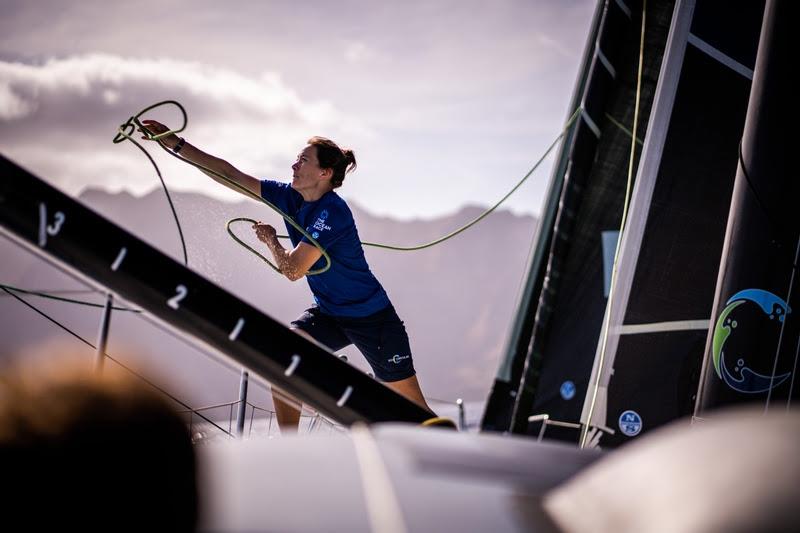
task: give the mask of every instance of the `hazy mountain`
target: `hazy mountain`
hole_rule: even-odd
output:
[[[366,248],[369,264],[389,294],[409,332],[416,365],[425,394],[434,398],[484,400],[494,377],[515,306],[536,222],[535,218],[499,211],[464,233],[433,248],[411,253]],[[231,204],[193,193],[171,192],[186,238],[190,267],[287,325],[311,303],[311,294],[304,279],[293,284],[272,271],[266,264],[233,241],[225,232],[225,221],[235,217],[248,217],[272,223],[283,233],[283,221],[267,208],[249,200]],[[228,362],[226,366],[196,351],[137,315],[116,311],[112,317],[109,353],[132,365],[145,364],[156,368],[170,384],[174,393],[197,406],[232,401],[237,398],[239,369]],[[181,261],[180,240],[163,192],[157,189],[143,198],[88,189],[79,198],[89,206]],[[428,220],[400,221],[375,216],[351,203],[362,240],[407,245],[428,242],[457,228],[483,211],[469,206],[449,216]],[[84,351],[90,349],[14,299],[1,297],[3,352],[18,352],[44,339],[57,338]],[[75,280],[5,240],[0,245],[3,258],[0,283],[35,289],[82,288]],[[100,314],[97,309],[27,297],[29,301],[94,343]],[[344,349],[351,362],[365,371],[368,367],[356,349]],[[237,233],[257,245],[248,224],[235,225]],[[250,398],[258,403],[268,403],[262,388]],[[79,295],[100,303],[100,295]]]

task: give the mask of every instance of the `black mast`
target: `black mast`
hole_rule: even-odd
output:
[[[798,366],[798,341],[800,302],[797,297],[797,270],[800,221],[797,210],[800,188],[795,162],[786,138],[788,113],[794,106],[794,84],[788,82],[788,73],[796,68],[796,58],[790,55],[793,27],[797,19],[797,2],[774,0],[767,3],[762,29],[743,139],[740,145],[738,167],[720,268],[710,330],[707,340],[702,376],[694,416],[705,417],[710,410],[724,405],[754,402],[764,404],[765,408],[788,408],[800,385],[795,377]]]

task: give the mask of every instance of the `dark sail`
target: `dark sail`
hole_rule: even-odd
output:
[[[517,304],[517,311],[504,351],[504,356],[487,400],[482,422],[482,429],[488,431],[504,431],[509,428],[519,386],[531,337],[539,295],[542,286],[544,269],[546,265],[566,169],[570,162],[576,126],[568,129],[559,149],[548,188],[547,199],[537,229],[533,247],[528,262],[529,270]],[[587,41],[577,83],[570,104],[570,113],[580,106],[592,63],[598,52],[597,40],[604,11],[602,0],[595,11]],[[604,33],[611,33],[606,29]]]
[[[597,39],[589,38],[595,54],[587,66],[580,101],[584,111],[575,127],[576,131],[566,153],[567,164],[555,171],[553,182],[564,179],[559,194],[550,197],[547,212],[555,211],[555,222],[550,229],[542,223],[536,249],[546,249],[546,253],[533,259],[527,284],[539,287],[532,306],[520,308],[520,314],[531,321],[529,328],[520,335],[526,342],[510,343],[507,357],[517,365],[524,361],[525,370],[517,390],[511,390],[515,403],[515,418],[503,428],[492,417],[497,385],[487,408],[483,429],[510,429],[516,432],[527,431],[527,415],[543,412],[563,421],[578,422],[605,309],[602,231],[618,229],[624,195],[631,136],[617,124],[631,125],[633,121],[641,29],[642,3],[626,2],[599,2],[601,14]],[[644,134],[672,14],[672,2],[649,2],[648,9],[641,104],[638,139]],[[566,400],[561,395],[561,387],[568,380],[574,388]],[[565,438],[575,441],[575,433],[568,431]],[[548,436],[557,436],[558,429],[548,432]]]
[[[592,381],[598,388],[585,398],[582,422],[605,430],[600,445],[613,447],[678,418],[689,420],[695,399],[736,168],[737,148],[742,135],[761,25],[763,1],[740,2],[736,9],[721,11],[714,1],[680,2],[677,7],[632,202],[630,219],[622,242],[614,297],[611,303],[607,339],[600,338]]]
[[[578,442],[580,426],[602,429],[602,446],[615,446],[674,419],[691,416],[697,390],[736,168],[738,144],[742,134],[761,27],[764,0],[752,0],[723,11],[711,1],[647,2],[643,75],[639,112],[639,138],[646,141],[634,154],[636,172],[629,216],[621,243],[612,302],[608,304],[608,269],[603,260],[603,234],[619,229],[632,141],[612,119],[629,126],[633,123],[642,5],[631,6],[631,23],[614,34],[622,40],[614,61],[616,73],[612,83],[595,72],[606,64],[596,59],[582,99],[591,116],[603,115],[594,146],[581,133],[580,122],[570,152],[552,234],[538,237],[550,247],[545,269],[530,270],[542,280],[536,308],[522,311],[535,316],[530,343],[511,358],[526,361],[509,429],[538,435],[543,428],[539,419],[529,424],[530,415],[547,414],[548,419],[571,423],[570,427],[547,425],[545,436]],[[607,3],[603,20],[619,7],[616,2]],[[609,84],[598,93],[595,76]],[[612,256],[616,241],[610,238]]]

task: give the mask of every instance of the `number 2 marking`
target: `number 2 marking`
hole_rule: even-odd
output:
[[[176,310],[178,310],[180,306],[179,303],[185,298],[188,293],[188,289],[183,284],[176,286],[176,295],[168,300],[168,306]]]

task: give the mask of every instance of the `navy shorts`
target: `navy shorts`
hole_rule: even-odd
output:
[[[351,344],[355,345],[368,361],[378,379],[385,382],[399,381],[415,375],[408,337],[403,323],[398,316],[392,304],[380,311],[365,317],[339,317],[323,313],[316,305],[309,308],[296,320],[291,323],[292,327],[302,330],[319,342],[335,352]]]

